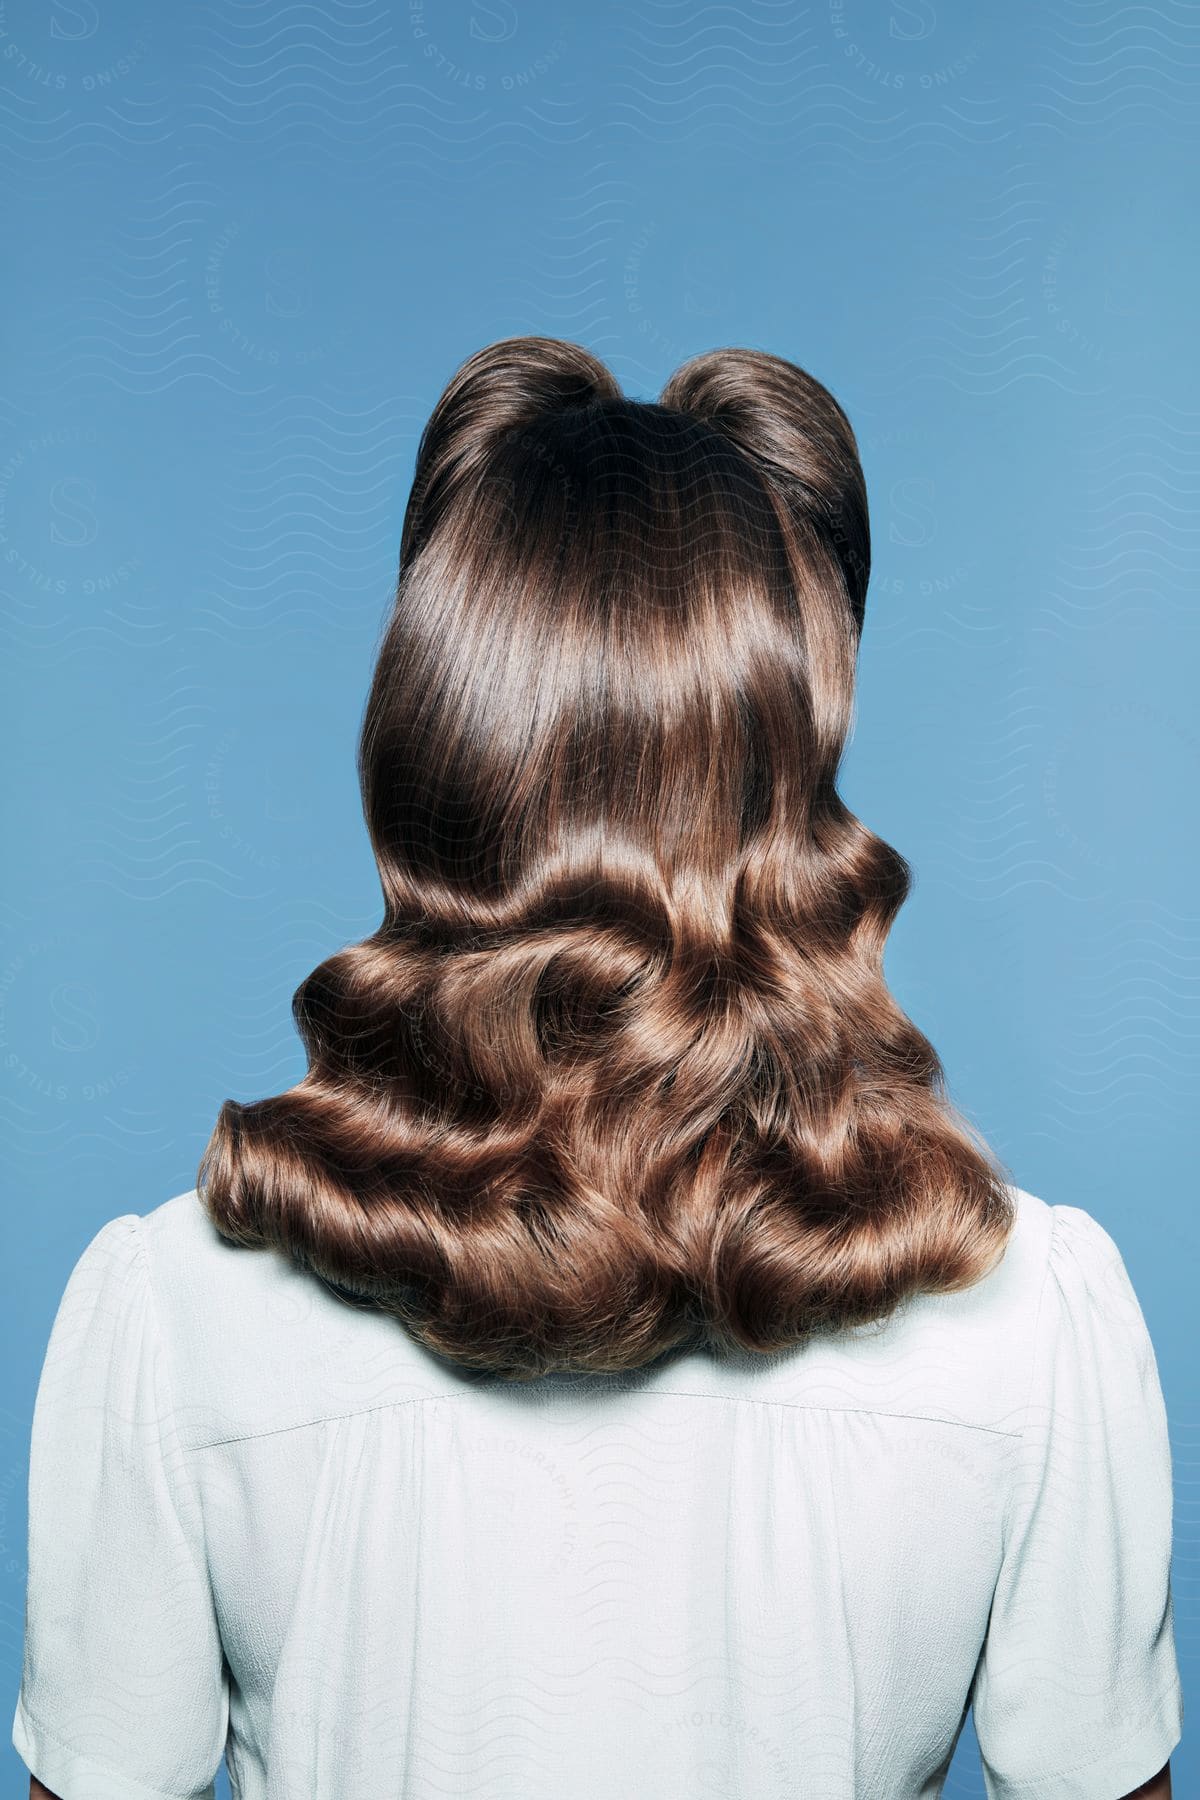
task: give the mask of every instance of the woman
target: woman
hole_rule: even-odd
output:
[[[191,1192],[104,1225],[75,1266],[55,1324],[33,1422],[27,1652],[13,1739],[35,1777],[65,1800],[200,1800],[224,1752],[239,1800],[407,1797],[894,1800],[937,1795],[971,1706],[990,1800],[1166,1795],[1181,1715],[1170,1597],[1171,1485],[1166,1422],[1152,1346],[1116,1245],[1087,1211],[1018,1190],[946,1097],[938,1056],[887,993],[881,959],[910,870],[842,804],[834,785],[850,722],[870,557],[866,496],[853,432],[831,395],[802,370],[764,353],[725,349],[688,362],[653,404],[628,401],[596,358],[568,342],[526,337],[491,345],[457,371],[424,430],[403,529],[399,589],[365,710],[358,767],[386,908],[377,933],[319,966],[294,997],[310,1070],[289,1094],[223,1109]]]

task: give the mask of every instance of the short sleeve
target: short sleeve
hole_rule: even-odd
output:
[[[147,1250],[136,1214],[106,1223],[78,1258],[57,1310],[38,1385],[30,1443],[28,1555],[24,1656],[12,1741],[33,1775],[62,1800],[212,1800],[228,1726],[228,1680],[205,1563],[199,1508],[189,1498],[174,1425]]]
[[[988,1800],[1117,1800],[1159,1772],[1180,1739],[1183,1712],[1174,1640],[1170,1569],[1172,1542],[1171,1460],[1164,1403],[1148,1330],[1117,1247],[1103,1227],[1081,1208],[1053,1207],[1048,1259],[1034,1333],[1031,1385],[1006,1525],[1005,1549],[971,1696]]]

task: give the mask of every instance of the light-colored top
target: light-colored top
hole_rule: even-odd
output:
[[[33,1422],[25,1662],[12,1739],[30,1769],[63,1800],[200,1800],[225,1754],[237,1800],[912,1800],[937,1795],[971,1703],[990,1800],[1089,1800],[1126,1793],[1165,1764],[1182,1728],[1170,1589],[1172,1501],[1166,1418],[1152,1344],[1116,1245],[1089,1213],[1017,1191],[1018,1222],[1002,1263],[971,1292],[910,1300],[892,1319],[771,1358],[679,1356],[631,1376],[550,1377],[521,1388],[467,1372],[421,1348],[387,1315],[354,1310],[276,1251],[243,1251],[220,1240],[193,1191],[104,1225],[75,1264],[52,1329]]]

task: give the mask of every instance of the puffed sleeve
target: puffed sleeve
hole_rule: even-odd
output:
[[[1181,1734],[1182,1702],[1174,1639],[1170,1568],[1172,1537],[1171,1460],[1164,1403],[1152,1343],[1120,1253],[1105,1229],[1080,1208],[1056,1205],[1034,1338],[1032,1379],[1006,1524],[1004,1555],[971,1696],[988,1800],[1115,1800],[1154,1776],[1167,1761]]]
[[[31,1772],[61,1800],[212,1800],[228,1724],[228,1678],[207,1575],[199,1510],[190,1495],[177,1439],[148,1257],[139,1218],[131,1213],[108,1222],[88,1244],[70,1274],[53,1325],[37,1391],[30,1444],[28,1554],[24,1657],[12,1741]]]

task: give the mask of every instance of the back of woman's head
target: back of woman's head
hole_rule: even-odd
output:
[[[473,1367],[522,1378],[558,1368],[624,1370],[690,1344],[775,1352],[819,1332],[881,1319],[912,1294],[969,1287],[999,1259],[1013,1216],[1002,1168],[948,1098],[936,1052],[890,997],[881,969],[886,935],[910,885],[908,863],[844,807],[835,780],[850,724],[869,565],[867,501],[853,431],[831,394],[796,366],[755,350],[714,350],[679,369],[656,404],[626,399],[603,364],[577,345],[533,336],[495,343],[462,365],[422,433],[403,531],[398,592],[367,701],[358,756],[366,819],[381,875],[386,916],[369,940],[331,956],[296,991],[293,1010],[311,1066],[291,1092],[248,1105],[224,1103],[197,1184],[220,1233],[243,1246],[273,1245],[347,1295],[395,1313],[430,1349]]]

